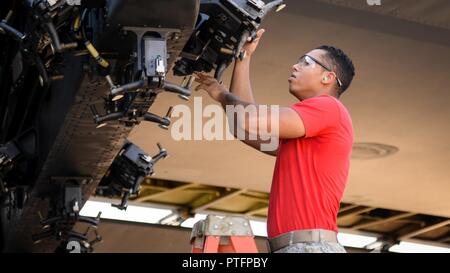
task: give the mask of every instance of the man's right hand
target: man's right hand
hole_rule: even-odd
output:
[[[260,39],[265,31],[264,29],[261,29],[257,31],[255,39],[253,41],[245,43],[242,49],[242,50],[246,52],[246,56],[249,57],[253,54],[257,47],[259,43]]]

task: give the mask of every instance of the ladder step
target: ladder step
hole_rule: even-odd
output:
[[[258,253],[256,243],[251,228],[249,220],[245,217],[229,216],[220,216],[208,215],[206,219],[200,221],[195,224],[192,230],[191,237],[192,253]]]

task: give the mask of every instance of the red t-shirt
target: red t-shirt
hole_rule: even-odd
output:
[[[337,99],[328,95],[322,95],[304,100],[291,106],[299,115],[304,124],[306,133],[304,137],[293,139],[280,139],[280,144],[275,165],[269,203],[268,220],[268,237],[271,238],[293,230],[310,229],[321,229],[337,231],[337,215],[349,172],[350,159],[353,142],[353,130],[351,118],[345,106]]]

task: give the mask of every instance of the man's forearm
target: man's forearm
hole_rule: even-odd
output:
[[[240,105],[245,106],[243,107],[250,105],[257,105],[256,103],[250,102],[245,101],[241,98],[236,95],[235,93],[230,91],[231,92],[225,92],[221,93],[219,100],[219,101],[224,109],[225,111],[227,105],[235,106]]]
[[[250,81],[250,56],[247,56],[241,61],[237,59],[235,62],[232,78],[230,86],[230,91],[242,100],[246,102],[253,103],[254,99]]]
[[[258,110],[257,111],[258,105],[254,103],[250,103],[242,100],[236,96],[229,92],[222,92],[218,100],[221,104],[227,115],[232,114],[234,115],[233,122],[234,120],[234,124],[230,125],[235,128],[235,133],[238,128],[245,131],[247,133],[257,134],[257,130]],[[242,110],[249,105],[255,106],[255,111],[253,114],[250,110],[249,115],[245,115],[245,113],[240,113],[234,108],[232,113],[229,113],[227,107],[228,106],[236,107],[237,106],[243,106]],[[244,118],[238,118],[242,116]],[[250,122],[254,120],[256,122]]]
[[[245,134],[244,138],[238,138],[243,142],[261,152],[268,154],[272,156],[276,156],[278,149],[272,150],[262,150],[262,144],[270,144],[272,141],[272,139],[262,139],[261,134],[257,131],[258,125],[256,124],[252,124],[257,126],[251,126],[252,122],[249,120],[249,116],[245,115],[244,120],[238,118],[238,112],[234,111],[233,124],[230,124],[231,128],[230,129],[234,137],[238,137],[238,130],[243,130],[244,134]],[[258,105],[254,103],[249,103],[241,100],[236,96],[228,92],[223,92],[220,97],[219,101],[224,109],[225,111],[227,105],[234,106],[240,105],[245,107],[249,105],[253,105],[258,109]],[[250,135],[256,136],[256,139],[251,139]]]

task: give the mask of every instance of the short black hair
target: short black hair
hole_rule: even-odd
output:
[[[325,56],[327,60],[332,66],[332,70],[335,72],[342,83],[342,85],[340,88],[336,83],[338,94],[341,95],[349,87],[352,81],[355,74],[355,69],[352,61],[341,49],[331,46],[323,45],[316,48],[317,49],[325,50],[327,52]]]

